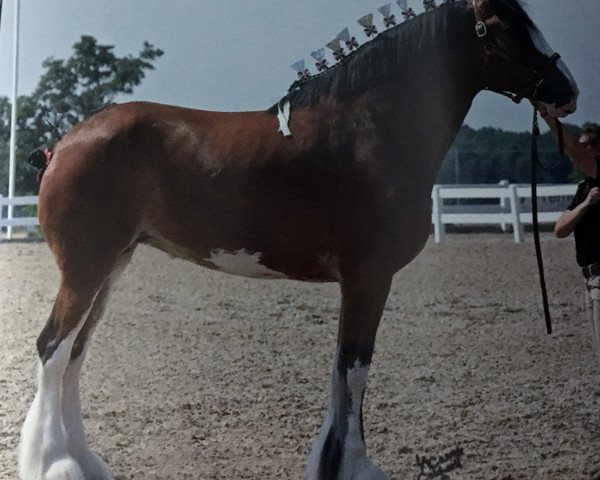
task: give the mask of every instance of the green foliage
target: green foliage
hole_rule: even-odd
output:
[[[17,195],[36,194],[38,188],[35,171],[25,161],[30,152],[45,145],[51,145],[56,141],[53,129],[63,133],[104,105],[113,101],[118,94],[131,94],[144,78],[146,71],[154,69],[154,61],[165,52],[145,42],[138,56],[117,57],[113,51],[113,46],[99,44],[93,36],[82,36],[80,40],[74,44],[72,56],[65,60],[50,57],[43,62],[44,72],[31,96],[20,96],[17,101],[18,113],[17,127],[18,131],[17,139],[15,191]],[[0,96],[0,194],[7,194],[9,160],[8,147],[10,132],[10,103],[8,98]]]
[[[506,179],[511,183],[529,183],[531,175],[531,134],[527,132],[509,132],[488,127],[476,130],[463,125],[452,147],[444,160],[437,178],[437,183],[448,184],[494,184]],[[561,157],[557,142],[551,133],[547,132],[538,138],[538,149],[540,161],[544,168],[537,168],[539,183],[569,183],[573,181],[573,163],[566,157]],[[578,131],[577,127],[565,125],[569,130]]]

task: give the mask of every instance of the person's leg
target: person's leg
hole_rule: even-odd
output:
[[[591,325],[594,348],[600,359],[600,276],[593,276],[587,280],[586,285],[590,303],[591,305]]]

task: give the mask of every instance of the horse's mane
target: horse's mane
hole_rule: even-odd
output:
[[[446,35],[449,29],[458,25],[461,21],[465,0],[445,3],[434,9],[379,33],[374,39],[362,44],[359,48],[328,69],[303,81],[294,82],[284,98],[289,100],[291,109],[316,105],[324,95],[342,100],[379,85],[390,75],[401,71],[406,62],[417,55],[422,56],[436,54],[437,45],[435,41],[424,41]],[[523,31],[537,29],[520,0],[492,0],[495,9],[501,12],[500,16],[514,25],[524,27]],[[274,114],[278,113],[278,104],[274,104],[267,112]]]

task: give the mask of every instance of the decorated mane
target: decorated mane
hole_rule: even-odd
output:
[[[401,10],[400,23],[392,12],[390,3],[377,9],[383,17],[384,29],[381,33],[373,22],[373,14],[365,15],[358,20],[368,38],[361,46],[355,36],[351,36],[349,29],[345,28],[336,38],[327,44],[333,55],[334,63],[327,59],[323,47],[311,53],[317,73],[313,75],[303,59],[291,65],[297,73],[297,80],[292,84],[283,100],[289,101],[291,109],[316,105],[324,94],[340,99],[344,99],[368,87],[372,87],[383,81],[390,73],[399,72],[406,60],[417,54],[426,55],[434,53],[424,49],[425,44],[421,41],[424,35],[438,36],[444,34],[452,26],[459,23],[459,5],[467,0],[445,0],[438,6],[435,0],[423,0],[424,13],[417,15],[413,9],[407,5],[407,0],[396,0]],[[537,31],[536,27],[519,0],[493,0],[495,7],[501,12],[501,16],[512,24],[524,27],[524,31]],[[276,114],[282,102],[269,108],[270,113]]]

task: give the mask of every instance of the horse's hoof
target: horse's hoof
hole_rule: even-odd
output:
[[[46,471],[41,480],[87,480],[82,470],[74,459],[70,457],[54,462]],[[28,478],[23,480],[29,480]]]
[[[80,467],[84,474],[86,480],[114,480],[112,475],[106,463],[96,454],[88,450],[85,452],[78,455],[74,455]]]

